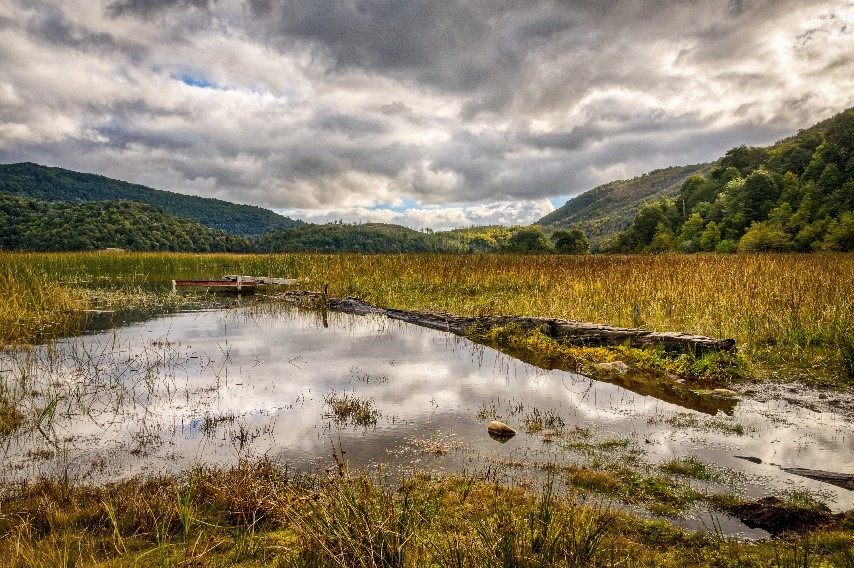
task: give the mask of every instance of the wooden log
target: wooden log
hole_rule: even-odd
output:
[[[788,473],[805,477],[830,484],[850,490],[854,491],[854,474],[847,473],[831,472],[820,470],[813,470],[804,468],[790,467],[782,467],[781,469]]]
[[[736,342],[732,339],[721,339],[674,332],[655,332],[643,329],[625,328],[571,320],[518,316],[492,316],[470,317],[444,313],[415,311],[380,308],[357,298],[330,298],[328,302],[329,309],[353,314],[381,313],[389,318],[460,335],[469,335],[474,329],[487,330],[495,327],[513,325],[526,330],[535,329],[547,336],[564,343],[586,346],[629,345],[633,347],[660,346],[668,351],[698,353],[714,351],[734,351]],[[282,296],[287,300],[305,305],[328,299],[319,294],[303,291],[289,291]]]

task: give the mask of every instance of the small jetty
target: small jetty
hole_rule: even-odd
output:
[[[302,281],[298,279],[260,277],[239,275],[224,275],[221,280],[172,280],[172,287],[174,292],[179,288],[205,288],[209,290],[220,291],[226,291],[233,290],[238,292],[247,291],[254,291],[258,286],[277,285],[292,285]]]

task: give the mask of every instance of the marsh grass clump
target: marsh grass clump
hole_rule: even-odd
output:
[[[677,412],[663,417],[659,416],[655,416],[648,419],[648,423],[652,425],[657,425],[661,424],[676,428],[690,428],[702,430],[716,431],[725,434],[740,436],[745,435],[746,431],[743,425],[733,421],[720,419],[716,417],[713,418],[685,412]]]
[[[13,433],[23,425],[25,417],[13,404],[0,393],[0,439]]]
[[[538,408],[534,407],[524,418],[524,422],[527,433],[531,434],[539,432],[545,429],[556,430],[562,430],[565,426],[565,422],[561,416],[551,409],[545,412],[541,412]]]
[[[373,398],[362,398],[353,394],[343,393],[340,394],[334,391],[324,396],[324,401],[331,411],[330,415],[338,425],[344,425],[349,424],[366,428],[376,426],[377,422],[381,415],[380,411],[376,408]]]
[[[722,475],[710,467],[700,459],[693,456],[688,456],[673,459],[660,465],[661,470],[668,473],[705,481],[718,482],[722,480]]]

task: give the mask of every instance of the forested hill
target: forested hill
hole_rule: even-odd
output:
[[[0,192],[0,250],[57,251],[74,251],[116,248],[138,251],[233,252],[251,251],[253,244],[249,238],[232,235],[223,231],[209,228],[195,222],[171,216],[154,206],[129,200],[76,203],[50,202],[25,198]]]
[[[685,179],[692,175],[704,172],[711,168],[711,163],[677,167],[671,167],[653,171],[633,179],[613,181],[587,191],[569,200],[566,204],[536,222],[548,233],[558,229],[580,228],[587,234],[594,249],[598,248],[599,244],[630,226],[633,219],[645,201],[662,197],[674,197]]]
[[[731,149],[704,175],[693,175],[685,180],[674,198],[648,203],[641,208],[630,227],[612,242],[609,250],[616,252],[779,251],[854,250],[854,107],[770,147],[739,147]]]
[[[235,235],[256,237],[268,231],[297,225],[302,223],[260,207],[236,204],[216,199],[185,195],[112,179],[103,176],[78,172],[30,163],[0,164],[0,191],[44,201],[62,201],[76,203],[95,201],[131,200],[156,206],[173,216],[195,221],[207,227],[222,230]]]
[[[259,252],[350,252],[373,253],[429,252],[448,252],[461,250],[460,246],[446,239],[439,234],[424,233],[398,225],[377,223],[352,224],[333,223],[321,225],[307,224],[265,234],[257,240],[256,247]]]

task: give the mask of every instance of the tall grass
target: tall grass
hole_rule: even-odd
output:
[[[9,341],[7,329],[19,329],[10,335],[26,336],[25,330],[68,309],[80,308],[82,295],[102,302],[121,291],[166,294],[172,278],[212,278],[227,273],[308,278],[307,286],[316,288],[328,281],[330,295],[359,297],[386,307],[441,311],[469,315],[508,314],[557,317],[626,326],[638,323],[646,328],[734,338],[747,354],[761,361],[780,363],[805,369],[852,369],[850,339],[854,331],[854,254],[757,255],[551,256],[395,254],[391,255],[328,254],[255,255],[127,253],[26,254],[0,253],[7,290],[12,292],[16,308],[2,308],[3,339]],[[119,293],[117,303],[125,301]]]

